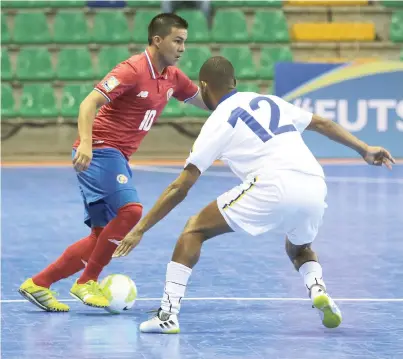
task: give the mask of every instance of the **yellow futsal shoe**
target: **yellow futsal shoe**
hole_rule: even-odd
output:
[[[327,293],[323,287],[319,285],[314,285],[310,291],[310,295],[312,300],[313,306],[318,310],[324,326],[328,328],[335,328],[339,326],[342,322],[342,318],[341,311],[331,297]]]
[[[107,307],[110,305],[109,301],[102,292],[99,286],[98,282],[91,280],[83,284],[78,284],[76,281],[70,290],[70,294],[75,298],[80,300],[83,304],[94,307],[103,308]]]
[[[36,285],[33,281],[32,278],[28,278],[20,287],[18,291],[21,295],[33,304],[46,311],[51,312],[67,312],[70,310],[69,306],[58,301],[54,296],[55,292],[52,292],[50,289]]]

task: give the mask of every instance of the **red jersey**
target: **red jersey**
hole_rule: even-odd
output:
[[[101,107],[94,121],[92,134],[93,148],[101,148],[110,147],[118,149],[128,158],[137,150],[141,142],[158,118],[172,96],[181,101],[189,100],[198,94],[199,89],[181,70],[173,66],[167,66],[160,75],[151,62],[147,49],[144,53],[133,56],[117,65],[94,89],[103,95],[110,102]],[[80,144],[78,138],[72,147],[76,147]]]

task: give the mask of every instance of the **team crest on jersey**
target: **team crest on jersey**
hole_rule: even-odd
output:
[[[102,83],[102,86],[108,94],[110,92],[120,84],[116,77],[112,76]]]
[[[128,180],[127,176],[123,175],[124,174],[119,174],[117,177],[117,179],[118,183],[122,184],[126,184],[128,181]]]
[[[168,89],[167,94],[167,100],[168,102],[171,97],[173,93],[173,88],[169,88],[171,89]]]

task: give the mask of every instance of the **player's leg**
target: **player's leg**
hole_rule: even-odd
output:
[[[69,306],[58,301],[51,290],[49,289],[52,284],[64,278],[66,278],[78,272],[84,268],[95,246],[98,237],[102,230],[102,226],[91,228],[91,219],[88,212],[89,208],[82,190],[80,189],[85,209],[84,221],[91,229],[91,233],[86,237],[69,246],[62,254],[59,258],[43,270],[32,277],[25,280],[19,288],[19,293],[35,305],[44,310],[52,312],[62,312],[69,311]],[[74,158],[74,150],[72,155]]]
[[[204,208],[200,213],[195,216],[190,218],[176,244],[171,262],[167,265],[166,280],[165,287],[160,309],[155,317],[141,324],[140,327],[141,332],[172,334],[179,333],[179,324],[177,316],[180,310],[181,301],[185,294],[187,283],[192,272],[192,268],[196,265],[199,259],[203,243],[207,240],[216,236],[233,231],[224,218],[219,209],[216,200]]]
[[[318,310],[322,320],[323,325],[329,328],[334,328],[339,326],[342,320],[342,316],[338,307],[327,292],[325,283],[323,279],[322,268],[319,262],[316,254],[311,248],[311,244],[299,245],[295,245],[286,238],[286,251],[296,270],[301,274],[313,305]]]
[[[97,237],[102,228],[93,228],[90,235],[78,241],[67,248],[59,258],[43,270],[31,278],[29,278],[19,287],[19,293],[31,302],[44,310],[52,312],[64,312],[69,310],[69,306],[58,301],[51,290],[49,289],[52,284],[64,278],[71,276],[84,268],[95,245]]]
[[[97,157],[101,161],[92,161],[90,168],[95,164],[97,171],[93,177],[95,181],[88,177],[87,171],[78,175],[85,193],[87,191],[86,197],[89,202],[89,212],[92,224],[105,226],[103,230],[99,236],[83,273],[70,290],[71,294],[85,304],[98,307],[105,307],[110,304],[99,288],[98,278],[102,270],[110,261],[117,245],[138,222],[142,213],[142,207],[139,201],[136,190],[131,182],[132,174],[126,159],[117,150],[111,149],[97,151]]]
[[[325,283],[323,279],[322,268],[317,256],[311,246],[317,234],[322,221],[325,209],[327,206],[325,202],[326,190],[326,186],[323,180],[319,178],[304,178],[301,174],[301,178],[298,181],[300,188],[304,188],[304,194],[296,194],[302,192],[298,190],[293,193],[289,193],[289,197],[293,198],[296,210],[289,219],[286,243],[286,251],[295,268],[301,275],[309,295],[312,301],[313,307],[317,308],[322,319],[323,325],[329,328],[334,328],[340,325],[342,318],[341,313],[339,309],[327,292]]]

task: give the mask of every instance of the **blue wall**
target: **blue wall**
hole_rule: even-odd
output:
[[[369,144],[383,146],[391,151],[395,157],[403,157],[403,63],[395,62],[376,62],[363,64],[341,64],[333,65],[298,63],[280,63],[276,65],[276,81],[275,94],[294,104],[337,122],[355,135]],[[322,158],[358,157],[355,152],[318,134],[307,131],[303,135],[306,142],[316,156]]]

